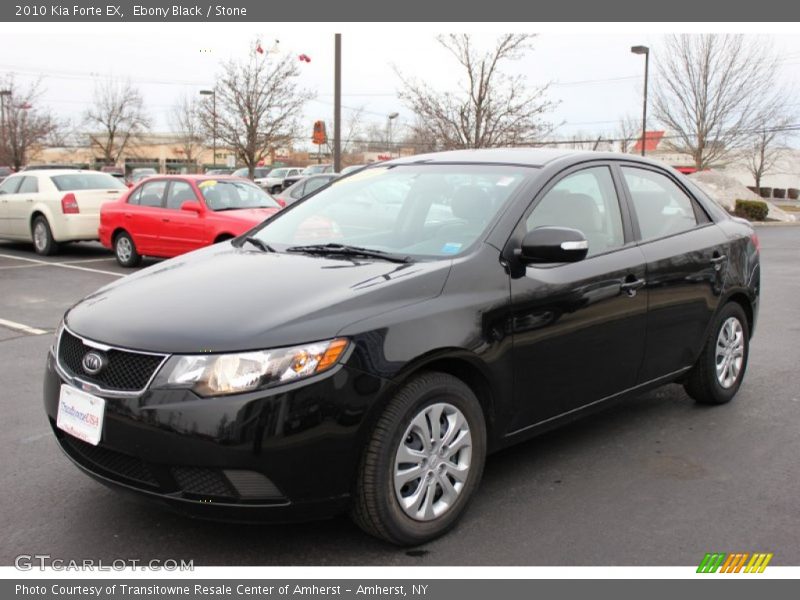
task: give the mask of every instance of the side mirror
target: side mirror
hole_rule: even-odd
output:
[[[575,229],[559,227],[539,227],[527,233],[522,241],[521,248],[515,252],[523,263],[566,263],[582,261],[586,256],[589,248],[588,242],[581,231]]]
[[[187,201],[182,203],[181,210],[186,211],[193,212],[199,214],[201,214],[203,211],[202,207],[200,203],[196,201]]]

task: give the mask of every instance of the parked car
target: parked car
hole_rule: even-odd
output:
[[[333,172],[333,164],[314,164],[306,167],[300,172],[303,177],[319,174]]]
[[[272,167],[256,167],[254,170],[254,180],[266,177],[272,171]],[[243,167],[231,172],[231,174],[237,177],[245,178],[249,178],[249,167]]]
[[[204,175],[150,177],[132,190],[118,201],[104,206],[100,216],[99,239],[104,246],[113,250],[120,265],[130,267],[138,265],[142,256],[171,257],[240,235],[279,210],[281,206],[261,189],[250,182],[232,177],[216,177]]]
[[[207,169],[205,172],[206,175],[230,175],[234,173],[234,169],[228,168],[213,168],[211,169]]]
[[[61,242],[96,240],[101,206],[105,203],[119,198],[127,189],[123,183],[111,175],[94,171],[70,170],[48,170],[25,171],[9,176],[0,185],[0,238],[33,242],[35,251],[43,255],[55,254]]]
[[[116,166],[110,165],[106,165],[101,167],[100,172],[107,173],[112,175],[125,176],[125,172],[124,168]]]
[[[158,175],[158,171],[154,168],[148,167],[132,168],[129,179],[131,184],[135,185],[139,183],[145,179],[153,176]]]
[[[245,236],[160,264],[97,291],[67,311],[47,362],[44,389],[46,411],[60,447],[81,469],[107,485],[134,492],[199,517],[252,521],[326,516],[348,510],[365,531],[400,545],[419,545],[453,528],[477,490],[487,454],[551,429],[610,403],[675,381],[697,402],[713,405],[731,401],[742,383],[760,303],[759,239],[748,222],[729,216],[680,173],[633,155],[538,149],[496,149],[447,152],[392,160],[341,180],[270,218]],[[311,223],[324,224],[325,236],[309,236]]]
[[[331,181],[337,179],[340,175],[333,173],[327,173],[303,178],[273,197],[283,206],[288,206],[326,185]]]
[[[288,167],[274,168],[267,177],[256,179],[256,183],[272,194],[277,194],[284,189],[284,182],[286,178],[299,175],[302,170],[301,168]]]
[[[14,173],[14,172],[13,168],[6,166],[0,166],[0,184],[7,177]]]
[[[80,170],[83,168],[74,164],[63,164],[53,163],[51,164],[33,164],[27,165],[21,168],[19,172],[28,171],[53,170]]]
[[[341,170],[340,175],[345,175],[363,168],[367,165],[351,165],[346,167],[345,167]]]

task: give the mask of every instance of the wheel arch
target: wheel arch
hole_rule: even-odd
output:
[[[214,244],[231,239],[235,238],[236,237],[233,233],[224,232],[216,235],[213,242]]]
[[[464,382],[475,394],[481,406],[484,416],[487,432],[487,439],[490,445],[495,436],[496,422],[496,400],[491,381],[491,377],[482,360],[474,354],[463,349],[453,348],[448,348],[430,352],[410,362],[392,380],[399,388],[415,376],[423,372],[440,372],[448,374]]]
[[[721,306],[730,302],[734,302],[740,305],[744,311],[748,322],[748,331],[751,338],[753,334],[755,313],[752,301],[749,295],[743,291],[740,290],[730,293],[721,304]]]

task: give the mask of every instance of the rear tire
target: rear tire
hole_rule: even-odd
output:
[[[59,245],[54,239],[51,229],[47,220],[44,216],[39,215],[34,220],[32,224],[32,239],[35,252],[40,255],[47,256],[53,255],[57,253],[59,249]]]
[[[142,257],[138,252],[134,243],[130,235],[126,232],[122,231],[115,236],[114,241],[114,250],[116,259],[119,265],[126,268],[132,268],[139,265]]]
[[[486,455],[486,428],[482,408],[474,393],[464,382],[448,374],[431,372],[419,375],[407,383],[388,404],[376,425],[363,457],[354,495],[351,517],[365,532],[398,545],[418,545],[440,536],[454,527],[466,508],[481,479]]]
[[[684,386],[689,396],[699,404],[718,405],[727,403],[735,396],[744,378],[749,354],[749,327],[747,318],[742,306],[735,302],[730,302],[721,309],[699,358],[687,377]]]

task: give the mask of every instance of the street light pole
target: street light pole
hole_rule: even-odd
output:
[[[632,46],[631,49],[632,53],[645,56],[644,88],[643,99],[642,135],[641,142],[641,155],[645,157],[646,147],[646,134],[647,108],[649,64],[649,48],[646,46]]]
[[[10,97],[12,93],[11,90],[5,89],[0,90],[0,140],[2,144],[0,147],[1,150],[5,151],[7,147],[6,130],[5,105],[5,100],[6,96]],[[3,160],[5,160],[6,156],[2,156]]]
[[[212,160],[214,169],[216,168],[217,130],[217,122],[216,99],[216,89],[211,90],[200,90],[201,95],[212,95],[212,146],[213,156]]]
[[[387,138],[389,154],[390,158],[392,158],[392,121],[399,116],[399,112],[393,112],[387,115]]]
[[[341,169],[341,33],[335,33],[335,49],[334,98],[334,111],[333,152],[334,172],[338,173]]]

